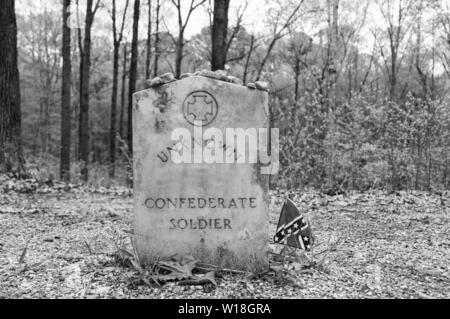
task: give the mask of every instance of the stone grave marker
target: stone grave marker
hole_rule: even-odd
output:
[[[247,149],[243,154],[238,141],[227,129],[244,129],[233,131],[242,133],[252,129],[268,128],[268,93],[240,85],[201,76],[191,76],[139,92],[134,95],[133,121],[134,181],[134,204],[136,244],[139,255],[146,262],[178,254],[191,255],[205,263],[244,269],[267,266],[267,256],[269,219],[267,196],[267,176],[261,174],[260,162],[250,156],[249,151],[259,147],[248,138],[243,141]],[[262,144],[265,136],[262,132],[258,142]],[[219,162],[222,151],[224,164]],[[205,154],[211,154],[215,162]]]

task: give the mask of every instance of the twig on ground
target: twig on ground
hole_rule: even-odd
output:
[[[28,246],[27,244],[23,250],[19,260],[19,264],[20,264],[24,263],[27,250]]]
[[[27,254],[28,246],[30,241],[29,239],[26,243],[26,244],[22,252],[18,262],[20,263],[18,264],[21,264],[25,262],[26,252]]]
[[[199,270],[208,271],[217,271],[229,273],[234,274],[245,274],[249,273],[247,271],[243,271],[231,269],[222,268],[218,266],[209,264],[202,263],[198,263],[195,268]]]
[[[90,255],[93,255],[93,252],[89,244],[85,239],[84,242],[84,243],[87,248]]]

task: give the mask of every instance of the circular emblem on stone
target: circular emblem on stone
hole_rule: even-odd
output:
[[[185,118],[190,125],[195,125],[194,123],[198,121],[202,121],[202,126],[206,126],[210,124],[214,121],[217,116],[218,112],[218,105],[216,100],[210,93],[203,91],[196,91],[188,95],[183,104],[183,113]]]

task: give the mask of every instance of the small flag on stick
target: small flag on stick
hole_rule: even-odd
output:
[[[293,247],[309,251],[314,242],[314,240],[309,222],[300,212],[294,203],[288,198],[283,206],[277,228],[276,234],[274,238],[274,243],[283,244],[287,241],[287,245]]]

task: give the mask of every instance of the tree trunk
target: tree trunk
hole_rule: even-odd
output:
[[[297,107],[297,104],[299,100],[299,86],[300,68],[300,59],[297,55],[295,58],[294,74],[295,78],[295,90],[294,94],[295,98],[295,107]],[[295,124],[294,122],[293,124]]]
[[[94,18],[93,4],[93,0],[87,0],[86,16],[85,23],[85,34],[83,50],[82,72],[82,76],[81,89],[82,87],[80,106],[80,137],[79,148],[82,165],[81,171],[82,179],[86,182],[88,179],[88,170],[90,150],[90,138],[89,115],[89,99],[90,77],[90,71],[91,61],[90,57],[91,53],[91,31]]]
[[[61,110],[61,130],[60,179],[66,182],[70,182],[70,160],[71,138],[71,29],[67,24],[70,17],[70,13],[68,9],[71,4],[71,0],[63,0],[63,27],[62,50],[63,67],[62,70],[62,87]]]
[[[115,170],[116,148],[116,137],[117,131],[116,127],[117,117],[117,108],[118,86],[119,59],[120,58],[119,53],[120,48],[120,44],[114,44],[113,78],[112,96],[111,107],[110,132],[110,164],[109,175],[112,179],[115,175]]]
[[[147,40],[146,47],[147,45],[146,60],[146,79],[150,79],[150,73],[151,53],[151,46],[152,26],[152,1],[148,0],[148,16],[149,14],[148,21]]]
[[[251,37],[249,50],[247,55],[245,64],[244,68],[243,77],[243,83],[246,84],[247,80],[249,66],[250,64],[250,60],[254,49],[255,41],[255,37],[252,33]]]
[[[119,81],[119,70],[120,48],[123,36],[124,25],[129,1],[127,0],[125,8],[123,15],[122,23],[118,32],[117,23],[117,19],[116,0],[112,0],[112,21],[113,25],[112,29],[113,33],[113,44],[114,48],[113,53],[113,81],[111,101],[111,110],[110,127],[109,146],[110,150],[109,159],[110,160],[109,167],[109,176],[114,179],[115,176],[116,148],[117,122],[117,105]]]
[[[228,21],[228,13],[230,0],[214,0],[214,15],[212,33],[212,56],[211,67],[213,71],[219,70],[223,70],[225,68],[226,60],[226,47],[227,43]]]
[[[80,151],[82,136],[82,127],[81,125],[82,121],[81,108],[81,104],[83,92],[83,87],[82,83],[84,78],[83,73],[84,65],[83,67],[84,61],[84,52],[83,48],[82,33],[81,35],[82,30],[80,27],[78,30],[78,40],[79,60],[80,58],[79,65],[79,84],[78,82],[79,90],[79,97],[78,120],[78,144],[76,148],[77,150],[76,155],[77,153],[77,160],[81,162],[81,149]],[[78,6],[78,2],[77,0],[77,4]]]
[[[3,0],[0,12],[0,113],[0,170],[11,171],[16,168],[19,172],[24,172],[24,160],[22,152],[21,133],[21,107],[20,84],[18,66],[17,29],[14,0]]]
[[[181,69],[183,57],[184,45],[184,36],[183,32],[180,32],[178,38],[176,46],[176,52],[175,71],[175,77],[178,78],[180,77],[181,73]]]
[[[153,68],[154,66],[153,75],[154,77],[158,76],[158,72],[159,54],[159,26],[160,20],[159,22],[161,3],[160,5],[160,0],[156,0],[156,13],[155,26],[156,28],[155,33],[154,52],[154,63]]]
[[[330,111],[330,108],[335,109],[336,104],[336,100],[337,66],[337,53],[339,28],[338,24],[339,10],[339,0],[328,0],[328,28],[329,54],[327,62],[327,68],[326,72],[327,82],[326,88],[327,86],[326,95],[327,111]]]
[[[131,49],[131,55],[130,70],[129,81],[128,104],[128,128],[127,126],[128,134],[128,143],[129,155],[132,159],[133,141],[132,117],[133,95],[136,90],[137,73],[138,55],[138,28],[139,24],[140,4],[140,0],[135,0],[134,6],[133,29],[133,33]]]
[[[391,74],[391,75],[389,83],[389,93],[391,101],[396,101],[396,95],[397,79],[396,60],[396,58],[394,58],[395,54],[394,54],[392,59]]]
[[[122,78],[121,99],[120,113],[119,126],[119,132],[120,138],[124,140],[125,139],[124,132],[124,121],[125,105],[126,85],[127,63],[127,46],[128,45],[124,44],[123,51],[123,59],[122,74]]]

